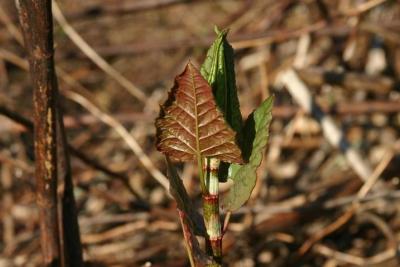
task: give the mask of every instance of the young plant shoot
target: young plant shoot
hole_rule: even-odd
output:
[[[256,182],[256,172],[261,163],[265,148],[267,144],[273,99],[269,97],[252,113],[243,124],[238,100],[234,67],[234,52],[226,38],[228,31],[216,29],[217,37],[209,50],[205,61],[200,71],[190,62],[186,66],[185,70],[175,78],[175,84],[169,93],[168,98],[161,108],[160,115],[156,120],[157,136],[157,149],[166,155],[171,194],[177,202],[178,210],[183,230],[187,250],[191,266],[222,266],[222,243],[224,231],[222,227],[220,211],[224,210],[228,219],[231,213],[242,206],[249,198]],[[203,218],[194,210],[181,180],[171,161],[176,162],[197,161],[203,204]],[[224,196],[219,195],[219,183],[228,179],[232,180],[233,184]],[[195,235],[205,236],[206,248],[205,253],[201,250]]]

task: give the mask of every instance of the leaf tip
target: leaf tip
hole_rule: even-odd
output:
[[[189,59],[187,65],[186,63],[186,67],[184,68],[189,68],[187,67],[192,68],[196,68],[197,69],[194,64],[193,64],[191,59]]]
[[[217,25],[214,25],[214,31],[218,36],[220,32],[220,30],[219,30]]]

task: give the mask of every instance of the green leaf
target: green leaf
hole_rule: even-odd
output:
[[[169,179],[170,185],[169,191],[176,201],[177,203],[178,210],[186,215],[190,228],[194,230],[197,235],[205,236],[205,231],[206,233],[204,222],[201,215],[197,212],[196,212],[194,208],[191,200],[187,193],[182,181],[177,172],[176,169],[167,156],[166,155],[167,169],[167,178]]]
[[[237,134],[237,140],[240,140],[242,125],[242,120],[237,93],[235,77],[234,62],[234,52],[232,47],[228,42],[226,38],[228,30],[219,31],[216,27],[217,38],[207,52],[207,56],[201,68],[201,73],[208,82],[212,88],[217,105],[224,115],[226,121]]]
[[[233,180],[233,184],[226,196],[223,199],[223,208],[230,211],[233,211],[239,208],[249,199],[256,182],[257,177],[256,172],[261,163],[269,135],[269,127],[272,117],[271,113],[273,104],[273,97],[271,96],[262,103],[247,119],[243,131],[243,158],[250,160],[246,165],[231,164],[229,172],[230,173],[229,178]]]
[[[226,121],[236,133],[236,140],[240,145],[242,137],[242,117],[239,104],[235,79],[234,60],[234,52],[232,47],[226,39],[228,33],[228,29],[220,31],[215,26],[215,32],[217,33],[217,37],[212,45],[209,49],[205,60],[201,68],[201,73],[211,86],[218,107],[222,112]],[[218,177],[221,182],[226,182],[229,165],[227,162],[221,162],[218,169]]]

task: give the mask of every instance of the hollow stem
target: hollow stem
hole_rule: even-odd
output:
[[[215,159],[205,159],[203,167],[204,168],[205,182],[206,192],[203,191],[203,203],[204,219],[207,232],[207,238],[206,242],[207,246],[207,254],[213,257],[216,263],[216,264],[210,266],[221,266],[222,258],[222,234],[219,210],[219,185],[218,174],[219,160]]]

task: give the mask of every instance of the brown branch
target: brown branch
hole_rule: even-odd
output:
[[[57,135],[56,112],[55,100],[57,95],[56,87],[54,88],[54,74],[52,28],[51,11],[51,1],[47,0],[38,1],[22,0],[18,2],[19,6],[19,14],[26,48],[29,58],[29,63],[32,82],[34,90],[34,124],[35,146],[35,174],[37,186],[37,203],[40,214],[40,230],[42,252],[45,266],[61,266],[61,256],[59,232],[57,198]]]
[[[352,206],[343,214],[337,219],[326,227],[312,235],[307,241],[303,243],[299,250],[299,255],[303,255],[317,242],[326,236],[334,232],[340,228],[348,222],[353,216],[359,208],[360,204],[359,200],[365,197],[380,176],[386,168],[394,156],[394,152],[390,149],[388,149],[381,161],[376,167],[373,172],[364,183],[358,192],[357,198],[353,200]],[[399,142],[395,143],[398,144]]]
[[[72,175],[67,141],[63,121],[62,111],[58,108],[57,113],[57,133],[58,171],[58,178],[64,183],[64,191],[61,197],[62,200],[61,205],[61,211],[59,221],[62,226],[61,231],[64,252],[65,256],[66,266],[75,266],[79,267],[83,266],[82,245],[81,247],[80,233],[78,221],[78,213],[76,209],[75,196],[74,198]],[[58,86],[54,84],[57,91]],[[53,81],[56,83],[56,77]]]
[[[262,46],[273,43],[278,43],[295,38],[298,38],[305,34],[312,34],[317,37],[325,36],[336,37],[343,37],[355,30],[355,27],[341,24],[330,25],[326,25],[326,21],[321,20],[313,24],[297,29],[272,29],[266,32],[246,33],[232,33],[230,39],[235,49],[243,49]],[[109,57],[125,55],[138,55],[149,52],[181,49],[194,48],[204,48],[209,46],[216,37],[212,34],[201,38],[172,39],[167,42],[163,40],[153,40],[127,44],[113,44],[105,46],[94,46],[94,50],[103,57]],[[374,25],[363,23],[359,28],[364,32],[371,32],[377,34],[387,40],[396,44],[400,43],[400,36],[389,29],[391,25],[390,22],[382,27],[374,27]],[[66,55],[71,56],[80,57],[82,56],[72,50],[68,50]]]
[[[34,111],[35,170],[37,203],[40,215],[40,230],[42,253],[45,266],[82,266],[82,256],[77,218],[73,193],[73,188],[63,124],[60,112],[57,108],[58,91],[54,65],[53,30],[51,7],[51,0],[21,0],[17,2],[20,22],[24,39],[25,46],[29,60],[29,65],[34,93],[33,103]],[[58,178],[62,178],[65,182],[62,203],[59,204],[57,193]],[[63,224],[68,226],[63,228]]]
[[[320,68],[310,68],[306,69],[302,69],[297,71],[301,79],[305,81],[308,85],[313,86],[321,86],[326,83],[334,85],[339,85],[352,90],[357,90],[370,91],[383,94],[387,93],[396,88],[397,84],[391,78],[383,76],[372,76],[364,74],[348,72],[329,71],[325,71]]]
[[[324,245],[320,244],[316,244],[314,251],[318,254],[331,258],[340,263],[346,263],[350,266],[396,266],[396,249],[390,248],[373,256],[367,257],[361,257],[337,251]],[[388,262],[389,260],[393,260],[393,265]]]
[[[281,231],[288,228],[315,220],[315,219],[332,214],[334,206],[327,208],[324,204],[324,199],[335,199],[350,196],[357,192],[362,184],[362,182],[354,176],[346,180],[332,186],[323,194],[313,201],[286,211],[284,210],[269,214],[265,219],[261,219],[255,226],[254,229],[257,234],[263,234],[267,232],[277,231]],[[262,212],[258,210],[258,214],[262,214]],[[336,176],[332,176],[332,178],[339,178]]]
[[[184,4],[194,2],[201,2],[201,0],[189,1],[191,0],[143,0],[139,1],[122,1],[122,3],[119,1],[115,3],[110,2],[110,4],[104,3],[93,5],[83,9],[77,12],[67,14],[68,19],[81,19],[86,18],[97,17],[100,15],[106,15],[117,16],[125,14],[129,14],[139,12],[163,8],[175,5]]]
[[[235,49],[242,49],[260,46],[276,42],[282,42],[293,38],[297,38],[305,33],[314,33],[318,35],[338,35],[337,31],[339,31],[339,35],[350,30],[350,27],[341,25],[337,26],[325,27],[325,24],[322,20],[316,23],[296,30],[287,29],[271,30],[267,32],[250,33],[250,34],[233,33],[230,37],[232,44]],[[99,46],[94,48],[101,56],[106,57],[125,55],[140,54],[153,51],[193,48],[204,47],[208,47],[215,40],[215,34],[212,34],[203,38],[187,38],[179,40],[174,40],[172,39],[167,42],[160,40],[153,40],[130,44]]]
[[[338,103],[332,106],[330,106],[325,103],[319,103],[323,112],[333,115],[346,116],[350,115],[354,116],[363,115],[369,115],[374,113],[378,113],[393,114],[400,112],[400,101],[395,101],[377,100],[375,101],[349,102],[347,103]],[[301,108],[291,105],[280,105],[274,107],[272,113],[274,117],[279,118],[291,118],[297,114],[301,109]]]

